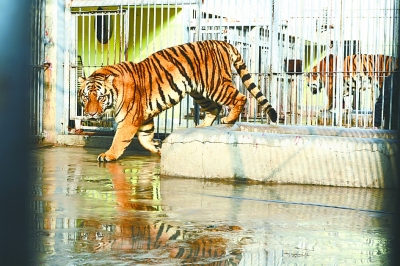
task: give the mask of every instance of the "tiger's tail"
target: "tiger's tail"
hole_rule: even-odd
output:
[[[247,89],[256,99],[264,110],[266,111],[272,122],[277,122],[277,114],[275,110],[262,93],[259,89],[254,82],[253,78],[249,72],[245,64],[241,55],[237,50],[237,49],[232,46],[231,55],[232,60],[233,64],[243,83]]]

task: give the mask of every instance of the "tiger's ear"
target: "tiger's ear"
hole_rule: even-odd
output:
[[[86,79],[83,77],[78,77],[78,81],[81,83],[83,83]]]
[[[114,75],[110,74],[111,75],[107,75],[105,78],[105,82],[110,83],[108,84],[112,84],[114,79]]]

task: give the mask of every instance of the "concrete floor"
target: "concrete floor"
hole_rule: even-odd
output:
[[[50,147],[33,150],[36,159],[29,168],[36,174],[32,189],[34,197],[31,201],[35,258],[34,265],[188,265],[196,264],[213,265],[223,262],[228,265],[389,265],[392,252],[395,204],[393,204],[396,190],[297,185],[268,185],[260,183],[238,183],[219,180],[165,177],[160,175],[160,157],[144,152],[127,151],[119,161],[105,164],[96,162],[96,157],[103,149],[76,147]]]

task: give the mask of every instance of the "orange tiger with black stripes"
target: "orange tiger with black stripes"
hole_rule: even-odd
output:
[[[163,111],[177,104],[188,94],[202,107],[206,114],[203,122],[200,126],[211,126],[224,104],[230,107],[229,115],[221,119],[221,123],[234,123],[238,118],[246,102],[246,97],[235,88],[232,82],[232,64],[241,78],[248,91],[254,96],[273,122],[277,121],[277,113],[255,84],[245,64],[241,55],[233,45],[222,41],[200,41],[181,45],[158,51],[139,63],[125,62],[114,65],[103,67],[95,71],[87,78],[80,77],[81,86],[78,96],[84,108],[84,115],[89,119],[99,119],[107,109],[114,109],[117,128],[111,147],[105,153],[101,153],[98,157],[98,161],[113,161],[120,157],[136,133],[142,146],[152,152],[160,154],[158,143],[153,140],[154,132],[154,123],[153,118]]]
[[[307,86],[312,90],[310,91],[314,94],[320,93],[323,88],[326,88],[327,98],[328,96],[328,102],[324,110],[329,110],[333,107],[333,102],[334,72],[336,72],[337,56],[332,54],[329,55],[325,57],[316,65],[312,68],[311,72],[307,76]]]
[[[393,61],[393,57],[380,54],[373,55],[361,54],[352,55],[346,56],[343,61],[343,81],[344,87],[343,92],[343,96],[350,96],[357,87],[362,90],[369,89],[382,88],[384,79],[385,77],[390,75],[397,67],[397,57],[395,63]],[[307,84],[310,88],[313,94],[316,94],[326,87],[328,103],[324,110],[330,110],[333,106],[335,83],[334,78],[337,71],[337,56],[331,54],[323,58],[312,70],[307,77]]]

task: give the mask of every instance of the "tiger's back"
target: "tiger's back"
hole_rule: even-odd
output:
[[[397,66],[397,58],[395,64],[393,63],[394,57],[383,55],[356,54],[347,56],[343,60],[343,81],[344,85],[343,92],[343,96],[349,96],[356,88],[363,89],[378,87],[382,88],[384,78],[392,73]],[[307,83],[314,95],[323,88],[327,88],[328,104],[325,109],[331,109],[333,105],[333,101],[336,94],[335,91],[335,75],[337,72],[337,56],[332,54],[328,57],[324,57],[317,65],[313,67],[312,72],[307,77],[308,79]]]
[[[350,89],[354,90],[357,86],[362,89],[371,88],[374,86],[382,88],[384,79],[385,77],[390,75],[397,67],[397,58],[390,56],[379,54],[372,55],[364,54],[357,54],[345,57],[343,65],[343,73],[346,89],[345,87],[345,92],[349,93]]]
[[[219,114],[223,104],[229,106],[231,111],[227,116],[221,119],[221,123],[234,123],[238,118],[246,102],[246,97],[235,88],[232,82],[232,64],[236,69],[248,91],[256,98],[263,109],[265,109],[273,122],[277,120],[277,114],[270,104],[254,83],[240,54],[235,47],[228,43],[220,41],[205,41],[184,44],[158,51],[139,63],[123,62],[116,65],[108,66],[98,69],[81,84],[83,88],[80,93],[86,114],[101,116],[101,113],[110,108],[114,108],[115,114],[115,120],[119,125],[111,147],[106,153],[99,155],[98,160],[114,160],[120,156],[127,145],[124,144],[138,131],[138,138],[142,145],[150,151],[159,153],[159,149],[153,141],[154,124],[153,118],[161,112],[177,104],[189,93],[202,108],[206,114],[201,126],[210,126]],[[94,110],[88,110],[90,106]]]
[[[144,115],[145,120],[173,106],[183,99],[188,92],[195,99],[205,111],[213,112],[216,108],[220,111],[222,105],[227,105],[234,109],[236,104],[238,92],[232,85],[232,64],[237,69],[246,87],[251,89],[252,94],[259,100],[261,105],[269,106],[268,102],[255,85],[249,74],[241,56],[235,47],[228,43],[217,41],[206,41],[202,42],[189,43],[162,50],[153,54],[143,61],[136,65],[134,71],[143,75],[134,78],[145,82],[139,86],[146,97],[146,105],[142,107],[147,111]],[[230,123],[237,119],[237,117],[232,118],[225,122]],[[206,121],[204,126],[211,125],[213,121]],[[135,89],[139,88],[135,85]]]

